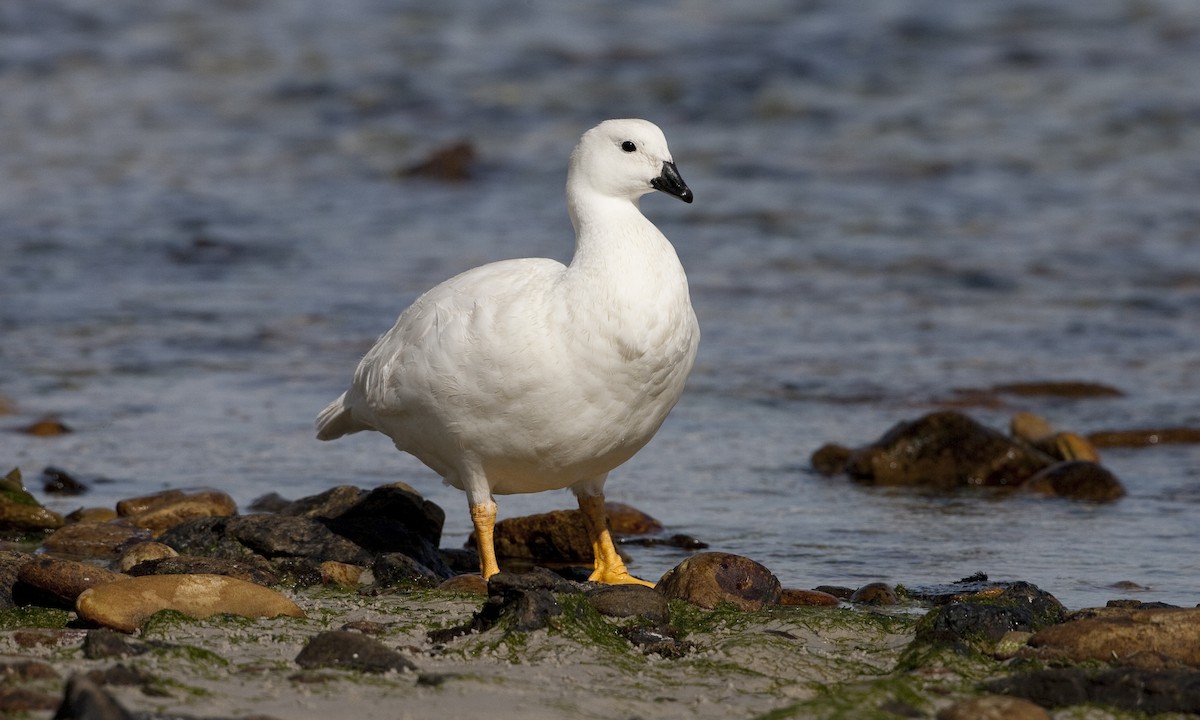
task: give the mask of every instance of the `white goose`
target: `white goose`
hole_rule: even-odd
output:
[[[661,129],[642,119],[607,120],[584,134],[571,156],[566,183],[567,206],[576,234],[575,254],[568,266],[550,259],[515,259],[491,263],[465,272],[429,290],[406,309],[357,366],[351,388],[319,413],[317,438],[327,440],[369,429],[382,433],[467,494],[485,580],[499,571],[493,545],[496,506],[493,495],[571,488],[577,497],[595,553],[594,581],[651,584],[630,576],[611,542],[604,509],[603,488],[608,472],[629,459],[651,439],[681,395],[697,351],[700,334],[683,269],[671,244],[639,210],[638,198],[656,189],[691,203],[693,196],[676,169]]]

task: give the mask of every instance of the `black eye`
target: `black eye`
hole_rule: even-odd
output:
[[[621,145],[621,149],[628,153],[634,152],[637,150],[637,146],[631,141],[626,140]]]

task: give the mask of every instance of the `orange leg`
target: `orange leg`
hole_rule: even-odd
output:
[[[499,572],[494,546],[494,529],[497,511],[494,503],[471,505],[470,511],[476,535],[477,548],[480,560],[481,574],[485,581]]]
[[[639,584],[654,588],[654,584],[631,576],[616,550],[608,528],[603,495],[578,496],[579,507],[583,514],[595,556],[595,569],[588,580],[614,584]]]

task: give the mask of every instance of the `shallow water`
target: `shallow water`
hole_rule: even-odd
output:
[[[101,479],[86,498],[48,501],[65,510],[168,487],[212,486],[230,491],[242,505],[270,490],[297,497],[334,485],[407,481],[447,508],[448,543],[463,541],[469,528],[464,498],[377,435],[320,444],[311,437],[314,414],[343,389],[360,355],[422,289],[482,261],[518,256],[570,257],[571,237],[561,194],[567,155],[581,131],[607,116],[644,116],[663,125],[696,204],[649,196],[642,207],[674,242],[688,271],[705,338],[689,390],[653,444],[609,478],[609,498],[632,503],[721,549],[764,561],[787,585],[944,582],[975,573],[1036,582],[1074,608],[1129,594],[1110,585],[1127,580],[1148,588],[1137,599],[1200,603],[1200,446],[1105,452],[1130,496],[1109,506],[962,493],[946,496],[866,488],[812,474],[807,457],[824,442],[862,444],[963,389],[1023,380],[1083,379],[1122,388],[1124,397],[1078,400],[1003,397],[1004,405],[969,410],[999,428],[1015,410],[1031,410],[1074,430],[1200,424],[1200,17],[1191,0],[987,2],[688,2],[667,8],[626,1],[585,8],[533,3],[232,0],[205,4],[13,0],[0,7],[0,394],[17,406],[5,429],[54,413],[76,431],[52,440],[0,432],[0,465],[19,465],[32,481],[46,464]],[[439,145],[467,138],[481,157],[470,182],[450,184],[393,177]],[[502,517],[573,505],[566,492],[500,499]],[[653,578],[683,557],[677,551],[633,549],[635,572]]]

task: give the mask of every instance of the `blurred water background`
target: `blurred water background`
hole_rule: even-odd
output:
[[[663,126],[695,205],[651,195],[641,206],[675,244],[690,276],[704,343],[687,393],[654,442],[608,480],[609,497],[639,506],[678,531],[765,563],[788,585],[945,582],[983,570],[994,579],[1029,579],[1075,608],[1129,595],[1189,605],[1200,602],[1200,445],[1106,451],[1104,460],[1130,490],[1117,504],[871,489],[811,472],[808,455],[826,441],[858,445],[968,389],[1020,381],[1080,379],[1121,388],[1124,396],[1076,400],[1003,396],[967,412],[1001,429],[1015,410],[1032,410],[1071,430],[1200,424],[1200,10],[1193,0],[853,0],[633,2],[318,0],[6,0],[0,6],[0,398],[0,466],[21,466],[40,498],[63,511],[169,487],[218,487],[244,504],[269,491],[296,498],[343,482],[366,487],[402,479],[447,508],[447,545],[463,542],[470,527],[464,497],[377,434],[320,444],[312,437],[313,416],[346,386],[357,359],[420,291],[470,266],[517,255],[569,258],[573,240],[562,197],[567,156],[581,132],[606,117],[643,116]],[[398,178],[395,172],[458,140],[471,143],[477,156],[466,182]],[[36,475],[51,464],[89,480],[90,494],[67,500],[41,495]],[[574,506],[567,492],[500,498],[501,517]],[[633,548],[634,572],[653,579],[684,557],[680,550]],[[75,431],[48,439],[8,431],[49,414]]]

